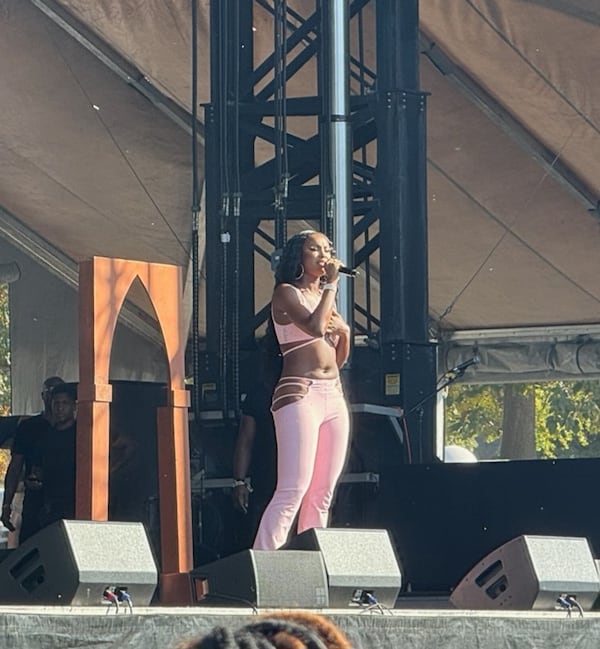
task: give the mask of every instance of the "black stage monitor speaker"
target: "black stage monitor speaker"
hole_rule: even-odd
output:
[[[377,529],[317,528],[308,530],[293,538],[286,548],[301,550],[320,550],[323,557],[328,580],[329,592],[329,607],[340,608],[376,603],[393,608],[400,590],[402,578],[398,561],[387,530]]]
[[[206,597],[199,602],[213,605],[238,606],[253,606],[263,608],[322,608],[328,606],[327,583],[322,556],[318,552],[246,550],[198,568],[191,572],[193,582],[204,582],[200,588]]]
[[[515,538],[496,549],[477,564],[461,581],[452,593],[450,600],[455,607],[461,609],[552,610],[559,607],[558,600],[565,597],[574,597],[581,609],[590,609],[600,591],[600,581],[589,545],[585,538],[524,535]]]
[[[76,521],[70,520],[61,520],[45,528],[30,538],[0,563],[0,602],[15,604],[55,604],[69,606],[79,606],[102,605],[106,603],[103,594],[106,589],[120,589],[125,591],[133,605],[149,605],[157,585],[157,570],[144,527],[141,523]]]

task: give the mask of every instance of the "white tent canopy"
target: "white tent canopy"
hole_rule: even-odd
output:
[[[451,364],[478,349],[493,376],[528,371],[551,375],[568,355],[550,357],[538,350],[562,341],[572,328],[585,342],[577,362],[587,376],[598,372],[596,346],[600,321],[600,229],[598,207],[600,192],[600,86],[594,82],[600,63],[600,5],[594,0],[422,0],[420,6],[422,45],[422,89],[428,92],[428,195],[430,307],[432,328],[445,344],[443,361]],[[190,139],[191,21],[189,0],[94,0],[5,0],[0,8],[0,68],[3,115],[0,124],[0,264],[26,259],[21,278],[13,284],[13,379],[16,396],[34,393],[45,374],[63,373],[76,380],[76,263],[96,255],[180,264],[187,272],[191,253],[191,143]],[[126,318],[131,335],[151,351],[154,325],[150,306],[135,292]],[[200,0],[199,103],[209,101],[208,1]],[[255,54],[259,61],[272,51],[272,33],[267,12],[255,3]],[[141,378],[155,373],[154,359],[142,368],[115,356],[115,378]],[[481,353],[515,341],[520,335],[525,349],[503,360],[495,353]],[[314,0],[288,0],[288,4],[305,17],[314,11]],[[38,326],[28,321],[32,308],[19,311],[28,298],[37,298]],[[57,281],[57,303],[46,299],[44,287]],[[268,293],[272,281],[268,269],[257,290]],[[29,407],[24,395],[14,406]],[[31,295],[31,286],[39,287],[41,296]],[[58,325],[68,321],[70,336]]]

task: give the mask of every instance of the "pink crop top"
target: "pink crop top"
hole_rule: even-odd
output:
[[[315,337],[308,334],[301,329],[294,323],[284,324],[278,324],[272,314],[277,339],[280,345],[291,343],[298,343],[298,344],[282,352],[282,357],[290,353],[308,345],[322,338],[323,337]],[[312,306],[309,304],[304,293],[295,287],[293,287],[298,294],[300,301],[310,310],[314,311],[316,305]]]

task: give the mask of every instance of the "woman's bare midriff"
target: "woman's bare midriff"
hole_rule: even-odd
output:
[[[319,338],[309,345],[303,347],[297,351],[292,351],[284,357],[282,373],[282,377],[288,376],[303,377],[317,379],[329,379],[339,377],[339,371],[336,360],[336,349],[325,339]],[[293,348],[295,343],[291,343],[282,347],[283,352],[288,347]]]
[[[272,411],[274,412],[285,406],[302,400],[308,392],[312,380],[319,379],[336,379],[339,375],[339,370],[336,361],[336,352],[334,347],[324,339],[316,339],[311,344],[301,348],[296,352],[292,351],[284,357],[283,371],[273,394]],[[293,347],[294,342],[288,346]],[[286,346],[282,346],[284,351]]]

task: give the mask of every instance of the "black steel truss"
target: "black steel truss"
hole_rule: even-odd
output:
[[[308,15],[301,14],[310,3],[288,0],[211,0],[211,102],[205,109],[206,157],[206,200],[207,352],[204,369],[207,385],[214,384],[214,393],[203,406],[222,409],[226,415],[237,408],[245,356],[254,350],[256,336],[268,316],[268,304],[255,304],[257,268],[269,262],[274,251],[286,240],[288,226],[301,219],[327,232],[327,202],[329,198],[327,109],[326,10],[329,0],[315,0]],[[350,54],[353,202],[351,220],[354,242],[354,265],[361,267],[361,286],[356,291],[354,333],[365,335],[371,343],[363,348],[355,346],[349,381],[353,399],[398,406],[409,412],[407,420],[418,433],[411,446],[416,460],[432,458],[433,428],[433,399],[426,398],[435,392],[435,352],[428,338],[425,140],[426,95],[418,89],[418,0],[349,0],[353,48]],[[259,14],[263,25],[268,16],[274,25],[274,51],[258,64],[254,64],[253,21]],[[315,92],[289,98],[287,92],[290,82],[310,65],[316,70]],[[366,64],[365,43],[376,43],[376,71]],[[315,117],[311,132],[294,128],[294,121]],[[352,375],[366,372],[375,376],[370,383]],[[424,399],[425,403],[412,413],[410,408]],[[264,156],[265,147],[275,152]]]

